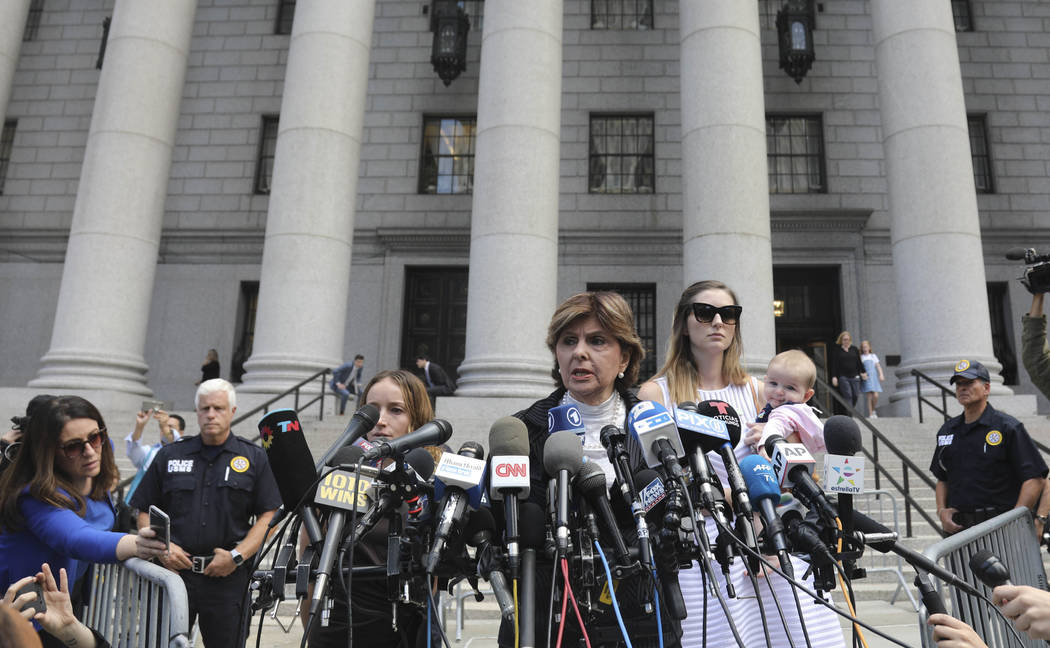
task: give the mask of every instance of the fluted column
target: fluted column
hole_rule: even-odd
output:
[[[872,16],[891,220],[891,241],[897,292],[902,363],[897,372],[899,389],[915,394],[910,369],[917,368],[945,382],[960,358],[982,361],[992,373],[994,393],[1011,393],[1003,384],[992,348],[981,237],[957,44],[950,4],[937,0],[872,0]]]
[[[10,98],[14,75],[16,70],[31,0],[7,0],[0,4],[0,126],[4,122],[7,108]]]
[[[102,389],[146,395],[152,393],[146,385],[144,349],[172,153],[197,0],[166,0],[162,2],[118,0],[114,8],[105,61],[101,71],[73,214],[51,344],[32,387],[52,389]]]
[[[745,365],[763,370],[775,351],[771,236],[769,208],[763,78],[758,7],[756,2],[728,2],[721,0],[680,0],[680,9],[683,188],[683,279],[686,286],[698,280],[715,279],[725,282],[736,292],[744,309]]]
[[[375,0],[314,0],[296,5],[287,64],[264,245],[254,346],[241,391],[280,392],[320,369],[339,364],[343,348],[359,166],[375,5]]]
[[[536,396],[550,392],[552,360],[543,340],[557,297],[559,164],[563,3],[558,0],[487,0],[481,55],[472,217],[466,347],[457,396]]]

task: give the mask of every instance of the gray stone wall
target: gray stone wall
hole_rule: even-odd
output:
[[[277,0],[199,0],[172,167],[146,353],[151,385],[160,396],[182,402],[191,391],[205,349],[218,347],[226,375],[233,350],[240,281],[257,280],[269,197],[253,193],[262,115],[279,113],[289,36],[274,34]],[[657,352],[661,359],[672,308],[681,288],[681,187],[681,179],[678,0],[654,0],[654,28],[646,31],[590,31],[589,0],[565,0],[562,116],[560,297],[598,281],[636,281],[657,283]],[[471,197],[417,194],[423,115],[475,114],[481,31],[471,30],[467,71],[447,89],[431,70],[429,21],[424,0],[378,0],[357,202],[353,269],[331,269],[348,275],[351,302],[346,325],[346,355],[365,353],[369,371],[397,365],[406,265],[466,265]],[[823,116],[828,193],[772,196],[774,263],[786,265],[841,264],[844,326],[873,341],[882,357],[899,352],[897,311],[889,242],[889,221],[869,6],[865,0],[823,0],[817,19],[817,62],[800,86],[778,69],[775,33],[762,31],[767,111]],[[10,361],[0,364],[0,386],[21,386],[35,374],[38,359],[47,350],[65,247],[98,78],[95,66],[104,18],[112,12],[113,0],[48,0],[37,40],[24,43],[7,116],[20,120],[0,210],[0,350]],[[973,0],[976,31],[957,34],[968,110],[987,114],[997,193],[979,196],[989,281],[1013,281],[1019,269],[1000,257],[1008,246],[1022,244],[1050,249],[1050,83],[1050,5],[1039,1]],[[587,193],[589,117],[596,112],[652,113],[655,121],[656,192],[623,196]],[[1028,308],[1027,293],[1012,283],[1009,296],[1017,341],[1020,314]]]

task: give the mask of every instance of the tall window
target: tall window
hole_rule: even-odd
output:
[[[278,0],[278,6],[277,18],[275,26],[275,34],[290,34],[292,30],[292,24],[295,10],[296,0]]]
[[[820,116],[795,116],[771,115],[766,117],[769,193],[821,193],[826,191],[822,122]]]
[[[18,120],[10,119],[4,122],[2,133],[0,133],[0,194],[3,194],[5,181],[9,166],[13,147],[13,143]]]
[[[654,193],[654,119],[652,115],[591,115],[590,122],[589,162],[589,192],[594,193]]]
[[[27,21],[23,35],[23,41],[31,41],[36,39],[42,16],[44,0],[32,0],[29,10]]]
[[[951,6],[955,24],[955,28],[957,32],[971,31],[974,29],[971,9],[969,0],[951,0]]]
[[[591,0],[591,28],[595,30],[647,30],[653,27],[653,5],[652,0]]]
[[[255,194],[270,194],[278,131],[279,115],[262,116],[262,126],[261,126],[255,185]]]
[[[465,10],[470,22],[470,27],[472,31],[481,31],[483,26],[484,16],[484,0],[458,0],[458,4]]]
[[[476,117],[425,116],[423,127],[423,136],[419,182],[419,193],[430,194],[472,194],[475,149]]]
[[[985,116],[981,115],[970,115],[967,119],[975,185],[977,193],[994,193],[994,187]]]
[[[619,293],[627,302],[633,311],[636,329],[644,347],[646,355],[642,362],[639,375],[639,384],[656,373],[655,337],[656,325],[656,284],[634,283],[621,284],[605,283],[587,283],[587,291],[610,291]]]

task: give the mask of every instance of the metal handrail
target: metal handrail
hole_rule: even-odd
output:
[[[910,373],[916,377],[917,396],[919,401],[919,422],[923,423],[922,412],[922,403],[925,402],[936,410],[941,413],[945,421],[949,421],[951,417],[947,415],[947,394],[955,395],[953,391],[939,383],[934,379],[916,369],[912,369]],[[920,386],[920,377],[940,389],[942,398],[942,408],[938,408],[931,402],[922,397]],[[1031,438],[1033,444],[1042,452],[1047,455],[1050,455],[1050,447],[1034,438]]]
[[[872,451],[862,446],[862,452],[875,466],[875,489],[881,488],[880,476],[883,477],[899,491],[905,500],[905,525],[907,537],[913,537],[912,508],[942,537],[944,533],[939,523],[910,493],[909,472],[914,472],[926,485],[935,490],[937,483],[906,455],[865,417],[840,395],[838,391],[817,377],[817,382],[822,385],[833,399],[845,408],[850,415],[866,427],[872,433]],[[879,451],[880,441],[893,454],[901,460],[903,471],[902,477],[903,483],[899,482],[879,461]]]
[[[915,376],[916,384],[916,391],[918,402],[919,424],[924,423],[922,405],[924,402],[936,411],[940,413],[946,422],[950,417],[947,412],[947,401],[948,395],[954,395],[951,389],[945,387],[933,378],[922,372],[916,369],[912,369],[910,373]],[[939,389],[941,397],[941,406],[939,409],[935,403],[925,398],[922,394],[922,380]]]
[[[260,412],[267,413],[271,405],[293,393],[295,398],[293,409],[298,412],[310,406],[314,403],[320,401],[318,420],[323,421],[325,390],[327,383],[327,375],[332,371],[326,368],[314,374],[242,415],[234,419],[231,423],[231,429],[240,423],[254,416]],[[320,377],[320,394],[305,403],[300,408],[300,390],[306,385]],[[256,443],[261,437],[257,433],[251,440]]]

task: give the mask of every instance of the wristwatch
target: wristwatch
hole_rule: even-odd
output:
[[[1043,524],[1044,526],[1047,525],[1050,520],[1050,513],[1043,515],[1035,515],[1034,520]]]
[[[244,557],[235,549],[230,551],[231,557],[235,565],[239,567],[244,561]]]

